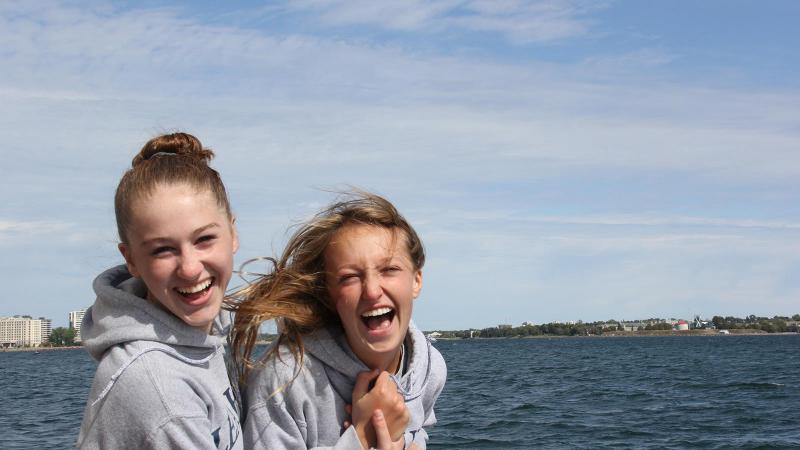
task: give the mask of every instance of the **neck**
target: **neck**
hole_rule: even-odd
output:
[[[381,355],[371,355],[371,358],[366,358],[358,357],[372,370],[386,371],[392,374],[396,373],[400,365],[401,351],[399,347],[389,355],[385,356]]]

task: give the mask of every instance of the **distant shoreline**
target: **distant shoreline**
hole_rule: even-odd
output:
[[[0,349],[0,353],[5,352],[40,352],[49,351],[68,350],[83,349],[83,346],[64,346],[62,347],[16,347],[4,348]]]
[[[792,332],[781,332],[769,333],[765,331],[757,329],[736,329],[732,330],[727,330],[728,334],[720,333],[720,330],[683,330],[679,331],[669,330],[616,331],[610,332],[606,332],[600,335],[563,335],[547,334],[528,336],[479,337],[468,338],[454,337],[436,337],[436,341],[478,340],[509,339],[541,339],[564,338],[591,338],[614,337],[620,338],[633,337],[647,337],[651,336],[666,337],[699,336],[718,336],[722,337],[731,336],[764,336],[787,335],[800,335],[800,333]]]

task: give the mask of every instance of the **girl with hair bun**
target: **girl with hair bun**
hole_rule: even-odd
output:
[[[119,183],[115,197],[115,212],[120,241],[118,247],[127,264],[111,268],[98,276],[92,284],[98,298],[87,311],[82,326],[83,345],[99,363],[88,399],[77,444],[77,448],[143,448],[242,449],[238,393],[229,380],[224,347],[231,321],[229,313],[220,311],[232,270],[233,256],[238,248],[237,234],[226,190],[218,173],[207,164],[214,154],[195,137],[184,132],[155,137],[145,144]]]

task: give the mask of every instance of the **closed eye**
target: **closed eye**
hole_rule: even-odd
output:
[[[211,234],[209,235],[204,235],[198,238],[196,242],[196,244],[206,244],[214,241],[218,237],[215,235]]]
[[[154,256],[163,256],[173,250],[173,248],[168,246],[159,246],[161,247],[157,247],[150,253]]]
[[[344,274],[346,275],[341,275],[338,280],[340,284],[345,284],[353,282],[358,280],[359,277],[358,274]]]

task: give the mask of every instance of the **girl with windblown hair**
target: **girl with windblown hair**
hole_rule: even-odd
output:
[[[358,192],[346,200],[332,204],[296,230],[273,271],[249,287],[238,307],[232,338],[235,350],[248,366],[244,431],[245,446],[256,448],[296,448],[301,441],[308,448],[331,445],[348,436],[367,448],[377,445],[388,448],[384,430],[376,433],[370,421],[385,418],[393,448],[425,448],[428,436],[425,430],[436,422],[433,406],[445,383],[446,367],[441,355],[411,322],[412,306],[422,287],[423,246],[416,232],[390,202],[376,195]],[[251,362],[253,347],[261,322],[278,316],[279,337],[259,363]],[[393,392],[401,395],[392,401]]]

